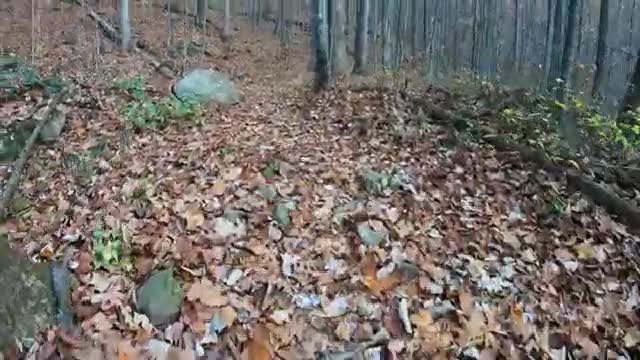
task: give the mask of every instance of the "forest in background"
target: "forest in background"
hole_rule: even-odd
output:
[[[583,100],[590,101],[594,94],[607,112],[617,110],[632,78],[640,45],[640,4],[635,0],[622,0],[613,2],[597,0],[575,1],[574,11],[569,13],[571,1],[541,0],[490,0],[486,1],[464,0],[441,1],[437,0],[382,1],[369,0],[369,35],[377,38],[375,44],[380,45],[385,12],[389,12],[393,40],[397,41],[397,32],[403,32],[403,58],[430,59],[422,65],[426,81],[444,83],[454,75],[462,71],[470,71],[486,79],[514,87],[524,87],[546,90],[549,84],[559,77],[569,17],[574,16],[572,30],[573,46],[568,86]],[[244,0],[232,5],[235,13],[246,15],[261,12],[264,18],[276,21],[280,4],[278,0]],[[309,1],[284,1],[286,21],[306,25],[310,30]],[[345,28],[352,45],[355,39],[359,1],[346,1],[343,5],[345,9]],[[594,84],[599,40],[603,42],[602,71],[598,84]],[[607,16],[606,23],[601,22],[601,13]]]

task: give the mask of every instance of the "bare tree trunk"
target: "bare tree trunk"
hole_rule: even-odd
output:
[[[332,38],[331,64],[334,74],[345,74],[350,70],[347,57],[346,44],[347,37],[345,31],[345,20],[346,22],[344,1],[334,0],[332,19],[331,39]]]
[[[369,9],[370,5],[369,0],[359,0],[359,9],[357,15],[357,25],[355,45],[355,56],[354,73],[363,74],[366,72],[368,49],[368,25]]]
[[[222,39],[225,43],[231,39],[231,7],[230,0],[224,0],[224,21],[223,28]]]
[[[564,0],[557,0],[554,16],[553,42],[552,46],[550,66],[548,82],[548,87],[550,91],[557,88],[556,79],[562,76],[562,67],[563,49],[564,49],[562,36],[563,32],[562,30],[563,24],[562,18],[563,16]]]
[[[575,35],[577,11],[577,0],[569,0],[569,4],[567,16],[567,25],[565,35],[564,46],[560,70],[560,76],[562,80],[562,85],[558,88],[562,89],[562,94],[556,98],[560,101],[563,101],[564,97],[564,91],[566,90],[571,71],[571,64],[575,57],[574,35]]]
[[[592,91],[592,96],[600,96],[599,92],[601,87],[604,72],[603,72],[606,59],[607,40],[609,24],[609,0],[601,0],[600,9],[600,15],[598,32],[597,49],[596,51],[595,70]]]
[[[637,53],[634,69],[634,71],[631,78],[625,95],[622,102],[621,107],[621,112],[636,110],[640,105],[640,48]]]
[[[474,72],[478,70],[477,52],[478,52],[477,48],[478,26],[478,2],[474,0],[473,5],[473,11],[472,34],[472,38],[471,61],[471,68]]]
[[[577,0],[569,0],[567,16],[567,26],[565,34],[564,46],[561,65],[561,71],[560,76],[562,80],[558,87],[556,94],[556,99],[562,103],[566,103],[566,93],[571,72],[571,64],[575,56],[575,51],[574,40],[577,12]],[[571,149],[575,149],[578,144],[578,131],[575,117],[566,110],[562,110],[560,120],[560,130],[563,137],[568,143]]]
[[[312,32],[313,38],[313,51],[315,55],[315,62],[314,66],[315,74],[315,86],[317,91],[328,88],[330,80],[328,50],[328,28],[326,14],[326,0],[312,0],[312,16],[313,28]]]
[[[288,40],[287,42],[288,35],[288,31],[286,22],[285,5],[286,7],[285,0],[279,0],[279,14],[277,22],[278,34],[281,49],[286,49],[288,46]]]
[[[129,47],[131,39],[131,29],[129,17],[129,0],[120,0],[120,17],[121,39],[121,48],[126,51]]]
[[[410,32],[411,38],[411,55],[414,59],[417,55],[418,47],[418,0],[412,0],[411,7],[411,24],[410,28],[411,28]],[[426,19],[425,22],[426,24]]]
[[[515,14],[514,18],[515,26],[514,24],[515,29],[514,52],[513,50],[514,56],[514,69],[513,69],[516,73],[519,71],[521,60],[521,50],[522,46],[521,44],[520,23],[519,19],[520,17],[519,4],[520,6],[519,0],[515,0],[514,7],[515,5]]]
[[[382,42],[383,53],[382,62],[383,67],[389,66],[392,60],[391,37],[391,15],[393,7],[393,3],[392,0],[382,1]]]
[[[170,47],[173,41],[173,32],[172,11],[172,0],[166,0],[167,8],[167,32],[168,30],[167,39],[167,47]]]
[[[553,4],[553,0],[547,0],[547,20],[546,25],[545,48],[544,71],[544,80],[541,89],[546,88],[551,81],[550,79],[551,73],[551,61],[553,49],[553,32],[555,27],[554,25]]]
[[[206,16],[208,8],[208,5],[207,0],[197,0],[197,7],[196,12],[195,23],[197,27],[203,28],[206,20]]]

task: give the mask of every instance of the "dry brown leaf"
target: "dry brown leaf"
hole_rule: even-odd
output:
[[[486,335],[487,331],[484,314],[480,311],[475,310],[471,315],[468,321],[465,321],[464,328],[465,339],[464,346],[472,346],[483,343]]]
[[[224,306],[220,311],[220,315],[223,322],[224,327],[230,327],[235,321],[237,317],[237,314],[234,308],[230,306]]]
[[[234,181],[238,179],[242,173],[243,170],[242,167],[234,167],[232,168],[226,169],[224,170],[222,175],[224,180],[229,181]]]
[[[222,294],[222,290],[219,286],[215,285],[209,280],[205,278],[198,282],[192,284],[188,291],[186,295],[187,299],[191,301],[195,301],[199,300],[205,305],[212,307],[218,307],[226,305],[229,302],[226,296]]]
[[[470,316],[474,311],[474,301],[473,297],[471,293],[467,288],[464,288],[459,291],[459,297],[458,295],[461,310],[465,315]]]
[[[418,331],[418,334],[423,337],[427,337],[433,335],[431,334],[438,331],[437,327],[434,322],[432,316],[430,312],[426,310],[422,310],[417,313],[410,316],[411,323],[415,325]]]
[[[363,261],[362,267],[363,277],[363,283],[371,292],[375,297],[381,297],[383,293],[392,290],[402,283],[402,275],[400,271],[395,270],[385,278],[377,279],[376,273],[377,263],[376,258],[374,253],[369,253]]]
[[[198,204],[192,204],[187,207],[181,215],[186,221],[186,230],[192,231],[203,225],[205,220],[203,213]]]
[[[269,338],[269,331],[263,324],[258,324],[254,329],[252,338],[245,343],[245,347],[242,353],[241,358],[244,360],[268,360],[272,359],[272,350]]]
[[[217,180],[214,184],[212,188],[212,194],[215,196],[220,196],[224,194],[225,192],[225,182],[222,180]]]

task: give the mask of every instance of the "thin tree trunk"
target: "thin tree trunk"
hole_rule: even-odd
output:
[[[560,87],[562,94],[556,98],[560,101],[563,101],[564,97],[564,91],[566,90],[571,73],[571,65],[575,57],[575,49],[574,42],[576,26],[577,8],[577,0],[569,0],[569,3],[567,17],[567,25],[565,33],[564,47],[563,52],[560,71],[560,77],[563,81]]]
[[[553,49],[553,33],[554,29],[553,0],[547,0],[547,19],[546,26],[545,47],[544,70],[545,73],[542,88],[548,87],[548,84],[552,81],[550,80],[551,72],[551,61]]]
[[[196,26],[200,28],[203,28],[206,20],[206,15],[208,6],[207,1],[208,0],[197,0],[197,5],[195,21]]]
[[[369,0],[359,0],[359,9],[357,15],[357,24],[355,46],[355,56],[354,73],[360,74],[364,74],[366,70],[368,51],[368,22],[370,3],[369,5]]]
[[[390,64],[392,59],[391,46],[391,20],[392,4],[393,6],[392,0],[386,0],[382,2],[382,33],[382,51],[383,49],[382,65],[387,68]]]
[[[281,49],[287,49],[287,29],[285,15],[285,0],[279,0],[279,5],[278,28],[278,35]]]
[[[554,16],[554,20],[553,43],[552,47],[550,76],[548,86],[550,90],[557,89],[557,85],[556,80],[562,76],[562,69],[563,49],[566,48],[563,44],[562,34],[563,35],[562,29],[563,21],[562,22],[564,4],[564,0],[557,0]]]
[[[173,39],[173,32],[172,11],[172,0],[166,0],[167,8],[167,32],[168,30],[167,39],[167,48],[168,48],[172,45]]]
[[[471,61],[471,67],[472,71],[477,71],[477,60],[476,62],[477,54],[477,49],[478,15],[477,16],[478,6],[477,1],[473,1],[473,11],[472,34],[472,38]]]
[[[521,43],[520,24],[519,19],[520,15],[519,6],[519,0],[515,0],[515,5],[514,3],[515,8],[514,25],[515,35],[513,55],[514,57],[514,69],[516,73],[519,72],[521,60],[521,47],[522,47]]]
[[[557,102],[566,103],[566,93],[568,85],[567,83],[570,76],[571,65],[574,58],[575,49],[574,42],[577,11],[577,0],[569,0],[567,16],[567,27],[565,33],[564,47],[563,51],[560,76],[562,80],[558,87],[556,94]],[[571,149],[576,149],[578,142],[578,134],[576,121],[575,117],[566,109],[560,113],[560,130],[563,137],[568,143]]]
[[[225,43],[231,39],[231,7],[230,0],[224,0],[224,13],[223,28],[222,39]]]
[[[634,71],[631,78],[625,95],[622,102],[621,108],[621,112],[624,112],[632,110],[636,110],[640,105],[640,47],[637,53],[635,62]]]
[[[129,47],[131,39],[131,29],[129,17],[129,0],[120,0],[120,10],[121,44],[121,48],[126,51]]]
[[[347,50],[346,52],[347,41],[345,29],[345,12],[344,1],[337,0],[333,0],[333,5],[331,33],[330,38],[332,39],[331,43],[332,47],[330,58],[333,74],[346,74],[353,69],[349,69],[349,63],[347,57]]]
[[[412,0],[411,7],[411,24],[410,28],[411,44],[411,55],[414,59],[417,55],[418,47],[418,0]]]
[[[327,8],[326,4],[326,0],[312,0],[312,17],[313,29],[312,31],[314,48],[313,51],[315,55],[315,62],[314,66],[315,72],[315,87],[317,91],[328,88],[330,80],[328,50],[328,29],[327,20],[325,13]]]
[[[576,48],[573,61],[574,69],[573,73],[571,76],[571,82],[569,83],[572,88],[577,89],[578,85],[578,76],[581,74],[576,70],[582,67],[581,64],[582,42],[583,33],[582,32],[584,16],[583,17],[585,2],[580,0],[580,5],[579,10],[577,15],[579,19],[578,25],[576,30],[577,32]]]

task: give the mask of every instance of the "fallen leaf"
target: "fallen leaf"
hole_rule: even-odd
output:
[[[213,307],[218,307],[223,306],[227,304],[228,300],[226,296],[222,294],[222,290],[219,286],[215,285],[209,280],[205,278],[198,282],[192,284],[188,291],[186,296],[188,300],[193,301],[199,300],[205,305]]]
[[[468,289],[461,289],[458,296],[460,304],[460,307],[462,311],[465,315],[469,316],[473,313],[475,308],[474,305],[474,301],[473,297]]]
[[[410,316],[410,320],[412,324],[416,326],[418,334],[424,338],[427,338],[438,332],[438,328],[435,324],[432,317],[430,312],[426,310],[420,310],[419,312]]]
[[[232,168],[226,169],[224,170],[222,175],[224,180],[229,181],[234,181],[238,179],[242,173],[243,170],[242,167],[234,167]]]
[[[79,253],[78,258],[78,265],[76,269],[76,273],[81,274],[88,274],[92,269],[92,258],[91,254],[85,251],[83,251]]]
[[[377,278],[376,264],[377,262],[374,253],[370,252],[365,258],[362,265],[363,277],[363,283],[371,292],[374,296],[381,297],[383,293],[392,290],[402,283],[403,278],[401,272],[396,269],[384,278],[380,279]]]
[[[192,231],[203,225],[205,220],[204,216],[198,204],[194,204],[187,206],[181,215],[186,221],[186,230]]]
[[[348,321],[344,320],[340,322],[335,330],[335,333],[338,338],[339,339],[345,341],[350,341],[351,339],[352,334],[355,328],[355,325]]]
[[[581,243],[583,244],[579,244],[574,247],[575,250],[578,255],[578,259],[583,260],[590,260],[594,258],[595,258],[595,251],[593,247],[589,244],[585,243]]]
[[[224,194],[225,192],[225,182],[222,180],[217,180],[212,187],[212,194],[215,196],[220,196]]]
[[[237,317],[237,314],[234,308],[230,306],[225,306],[215,312],[210,322],[210,326],[212,331],[218,334],[222,332],[226,328],[230,327],[235,321]]]
[[[269,339],[269,330],[259,323],[253,330],[253,336],[245,344],[241,357],[244,360],[268,360],[272,359],[272,348]]]

